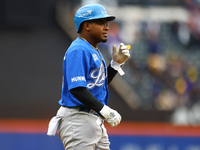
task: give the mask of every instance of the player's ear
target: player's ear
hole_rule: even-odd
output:
[[[84,26],[85,30],[89,32],[90,30],[90,23],[86,22],[85,21]]]

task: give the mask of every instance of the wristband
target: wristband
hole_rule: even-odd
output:
[[[116,62],[112,59],[111,62],[111,67],[117,71],[118,71],[118,73],[122,76],[125,74],[123,70],[121,69],[121,65],[122,65],[124,64],[120,64]]]

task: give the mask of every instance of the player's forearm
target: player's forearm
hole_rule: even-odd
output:
[[[107,68],[108,74],[108,84],[109,84],[117,73],[119,71],[117,71],[113,68],[112,68],[110,64]]]
[[[103,108],[104,104],[100,102],[100,101],[96,99],[88,89],[84,87],[76,87],[78,88],[71,89],[70,92],[73,96],[83,104],[89,108],[93,109],[94,110],[97,112],[98,112]]]

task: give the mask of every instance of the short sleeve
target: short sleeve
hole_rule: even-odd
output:
[[[84,50],[83,50],[75,49],[77,50],[73,50],[68,53],[67,52],[66,59],[66,72],[68,87],[69,90],[78,87],[87,87],[86,77],[87,69],[86,71],[87,66],[87,62],[88,60],[87,55],[86,55]]]

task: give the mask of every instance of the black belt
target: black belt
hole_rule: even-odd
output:
[[[90,111],[92,110],[89,108],[84,106],[80,106],[79,111],[81,111],[85,112],[90,113]],[[93,114],[97,116],[101,116],[96,112],[92,113],[90,114]]]
[[[83,111],[89,113],[91,109],[87,107],[83,106],[80,106],[79,111]]]

